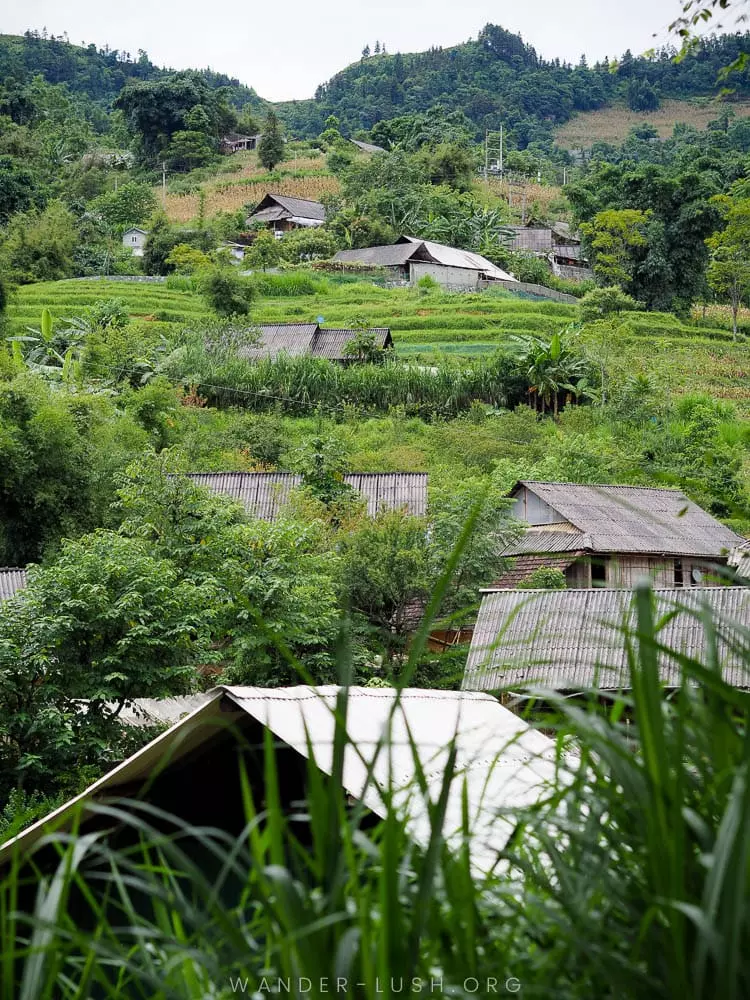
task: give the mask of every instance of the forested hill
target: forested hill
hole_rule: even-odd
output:
[[[717,79],[722,68],[732,63],[741,51],[750,49],[750,33],[706,39],[691,56],[675,63],[673,50],[664,49],[647,58],[625,53],[615,68],[606,61],[589,67],[583,57],[576,67],[558,60],[544,60],[522,38],[497,26],[487,25],[477,38],[451,48],[435,48],[417,54],[363,54],[361,61],[346,68],[318,89],[313,100],[282,103],[278,108],[294,134],[318,135],[327,116],[336,114],[345,132],[371,128],[376,122],[411,112],[424,111],[438,103],[451,110],[462,110],[481,131],[505,125],[527,142],[547,137],[552,126],[567,121],[573,112],[597,109],[615,99],[625,98],[634,110],[655,110],[662,98],[681,98],[718,93],[725,85]],[[750,69],[732,75],[731,86],[738,95],[750,94]]]
[[[134,58],[128,53],[109,48],[99,49],[94,45],[82,46],[74,45],[65,38],[28,31],[23,36],[0,35],[0,102],[7,102],[36,76],[41,75],[48,84],[65,84],[72,93],[89,99],[103,107],[110,105],[128,82],[151,81],[169,76],[174,70],[158,67],[151,62],[146,52],[141,49]],[[237,107],[249,105],[257,111],[266,105],[252,89],[224,74],[207,69],[198,71],[212,88],[226,87],[229,92],[230,103]]]

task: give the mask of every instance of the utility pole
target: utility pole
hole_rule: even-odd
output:
[[[484,178],[485,184],[488,183],[489,159],[489,131],[487,128],[485,131],[485,147],[484,170]]]
[[[162,160],[162,198],[164,206],[166,206],[166,162]]]
[[[501,123],[500,130],[500,146],[499,171],[501,180],[503,179],[504,171],[504,128]]]

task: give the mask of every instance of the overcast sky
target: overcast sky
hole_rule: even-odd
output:
[[[0,32],[15,33],[46,27],[51,34],[68,34],[71,43],[92,42],[132,53],[144,48],[154,63],[179,68],[210,68],[228,73],[271,100],[311,97],[317,85],[359,57],[365,43],[385,42],[389,52],[421,51],[433,45],[448,46],[475,36],[489,21],[523,35],[544,57],[576,61],[584,51],[590,60],[621,54],[627,47],[638,53],[666,39],[666,26],[679,14],[680,0],[499,0],[493,3],[470,0],[291,0],[280,2],[241,0],[207,3],[203,0],[130,0],[120,3],[83,0],[0,0]]]

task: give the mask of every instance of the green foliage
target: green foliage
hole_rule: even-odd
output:
[[[19,284],[34,281],[46,281],[69,277],[73,272],[73,253],[78,239],[75,218],[61,201],[53,201],[42,211],[15,215],[10,222],[0,244],[0,259],[11,280]]]
[[[567,584],[564,572],[557,568],[545,566],[540,566],[531,573],[527,578],[516,585],[516,589],[533,589],[556,590],[566,589]]]
[[[252,267],[259,268],[265,271],[268,267],[277,264],[281,256],[279,242],[272,231],[268,229],[261,229],[256,234],[252,245],[245,256],[247,261]]]
[[[127,227],[144,225],[157,208],[157,199],[150,184],[129,180],[114,190],[107,191],[91,201],[88,210],[105,222],[110,227]]]
[[[212,265],[209,255],[189,244],[181,243],[173,247],[166,258],[165,264],[179,274],[193,274]]]
[[[125,392],[124,401],[128,411],[148,434],[156,453],[162,451],[175,439],[175,413],[179,405],[178,395],[174,388],[163,378],[155,378],[145,386]]]
[[[286,233],[279,243],[279,252],[281,259],[288,263],[295,264],[303,263],[314,260],[331,258],[339,248],[338,243],[334,235],[321,226],[312,228],[303,228]]]
[[[54,788],[59,774],[90,762],[116,759],[117,714],[132,696],[158,697],[191,689],[194,663],[206,646],[215,588],[180,581],[170,562],[152,556],[144,544],[103,530],[75,542],[65,541],[54,563],[33,571],[23,596],[0,607],[0,759],[0,800],[14,787],[47,792]],[[85,712],[81,710],[81,699],[88,699]]]
[[[732,321],[733,337],[737,337],[737,319],[740,306],[750,291],[750,255],[748,251],[750,244],[750,197],[739,197],[733,200],[728,199],[722,200],[726,212],[724,229],[705,241],[711,253],[707,274],[708,283],[713,290],[728,298],[732,311]]]
[[[597,278],[602,284],[631,287],[636,266],[647,244],[646,232],[651,213],[627,209],[602,211],[596,214],[591,223],[582,223],[581,230],[592,253],[592,267]]]
[[[204,269],[199,273],[199,289],[207,304],[220,316],[247,315],[254,296],[253,284],[240,276],[231,266],[217,266]]]
[[[639,305],[632,297],[624,293],[620,287],[613,286],[593,289],[585,294],[580,302],[580,317],[583,322],[588,322],[606,318],[627,311],[636,310]]]
[[[269,111],[266,117],[258,147],[258,156],[261,163],[267,170],[271,170],[284,159],[284,142],[278,118],[273,111]]]

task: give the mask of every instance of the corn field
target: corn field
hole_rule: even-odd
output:
[[[339,193],[339,181],[331,176],[315,174],[301,177],[284,176],[277,180],[264,179],[226,182],[222,184],[207,185],[201,189],[205,192],[205,211],[209,217],[221,211],[236,211],[243,208],[249,203],[257,202],[271,189],[274,193],[312,200],[318,200],[325,195]],[[167,194],[165,207],[168,218],[174,223],[188,223],[197,217],[199,209],[199,195],[197,191],[187,194]]]

